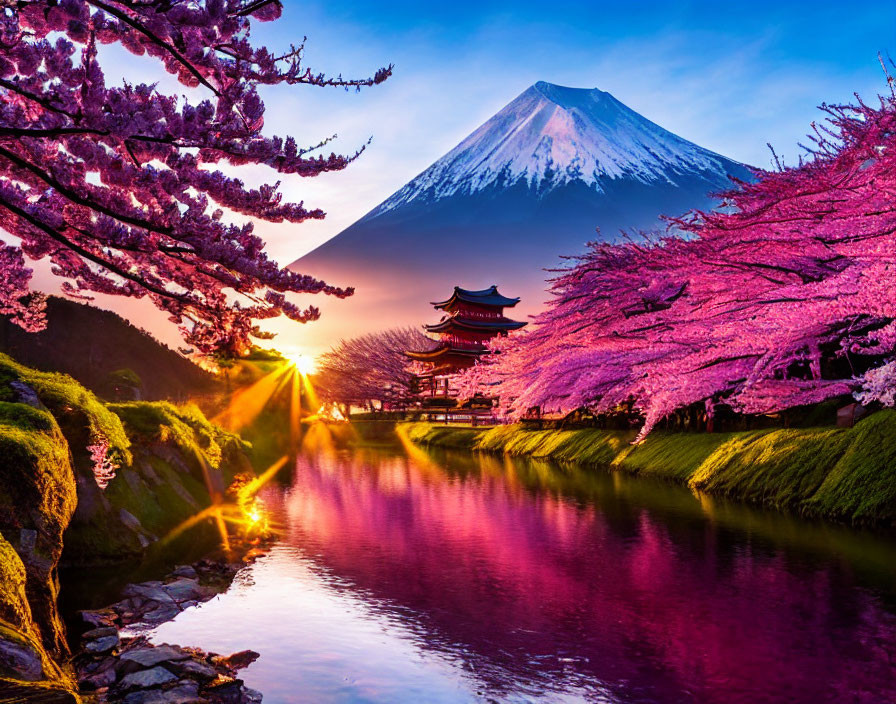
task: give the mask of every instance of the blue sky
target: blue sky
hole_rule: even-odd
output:
[[[741,3],[711,2],[519,2],[396,2],[288,3],[281,21],[256,27],[255,39],[279,48],[307,34],[306,63],[316,70],[362,76],[387,63],[395,63],[395,75],[381,86],[354,93],[305,87],[267,90],[267,131],[292,134],[306,144],[332,133],[339,133],[337,144],[346,152],[374,137],[368,151],[345,172],[312,180],[290,179],[283,184],[288,195],[329,211],[328,221],[295,227],[264,227],[274,255],[288,262],[350,224],[435,160],[536,80],[605,90],[665,128],[730,157],[761,166],[769,166],[768,141],[789,161],[794,161],[819,103],[850,100],[854,91],[869,99],[885,88],[877,52],[896,54],[896,2],[810,3],[784,1]]]

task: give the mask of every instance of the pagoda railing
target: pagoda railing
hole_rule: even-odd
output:
[[[483,342],[471,341],[451,336],[445,336],[442,338],[444,347],[451,347],[459,349],[473,350],[478,351],[486,349]]]

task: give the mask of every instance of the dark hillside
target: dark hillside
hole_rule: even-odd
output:
[[[132,374],[112,374],[131,369],[139,378],[141,398],[150,400],[161,399],[181,400],[213,391],[216,385],[215,377],[192,362],[159,342],[115,313],[58,297],[50,297],[47,306],[48,326],[40,333],[27,333],[4,317],[0,317],[0,349],[25,365],[46,371],[57,371],[69,374],[88,388],[105,397],[115,396],[114,389],[121,379],[133,379]],[[125,390],[124,398],[133,397],[133,391]]]

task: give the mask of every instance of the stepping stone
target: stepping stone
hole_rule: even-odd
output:
[[[172,662],[186,660],[190,658],[189,654],[180,651],[167,645],[161,645],[157,647],[142,648],[128,651],[121,654],[119,660],[123,662],[133,662],[145,668],[150,668],[164,662]]]
[[[173,602],[172,598],[164,588],[162,582],[148,582],[146,583],[128,585],[122,592],[125,597],[139,597],[160,603],[169,602]]]
[[[180,578],[161,587],[171,598],[178,602],[201,599],[208,591],[200,586],[196,579]]]
[[[113,626],[119,615],[111,608],[105,608],[96,610],[83,610],[78,613],[83,621],[95,627]]]
[[[209,681],[215,679],[218,674],[216,670],[208,664],[189,659],[178,662],[169,662],[166,666],[181,677],[185,677],[202,681]]]
[[[159,666],[149,669],[131,673],[122,678],[120,685],[122,689],[145,688],[155,687],[177,680],[176,676],[162,666]]]
[[[92,640],[88,640],[84,647],[85,651],[94,654],[99,654],[109,652],[118,646],[120,642],[119,636],[116,630],[114,635],[100,637]]]
[[[141,615],[139,615],[139,619],[150,625],[157,624],[169,621],[179,614],[181,609],[173,601],[172,602],[159,605],[155,608],[145,612]]]
[[[146,690],[129,693],[123,700],[123,704],[204,704],[208,701],[198,695],[198,686],[194,683],[188,683],[166,690]]]
[[[92,640],[103,637],[112,636],[118,636],[118,629],[113,626],[105,626],[103,627],[95,628],[82,634],[82,638],[86,640]]]

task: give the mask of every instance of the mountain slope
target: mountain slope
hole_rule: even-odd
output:
[[[724,186],[727,174],[742,170],[733,162],[679,137],[635,113],[606,92],[562,87],[540,81],[527,90],[448,153],[366,216],[370,220],[416,200],[436,200],[460,194],[471,194],[496,186],[509,186],[521,180],[540,197],[571,182],[582,182],[598,193],[606,192],[604,185],[608,179],[629,179],[642,183],[676,183],[677,177],[700,172]]]
[[[136,327],[115,313],[59,297],[49,297],[47,305],[47,328],[42,332],[28,333],[0,315],[0,349],[24,365],[45,371],[57,371],[67,373],[90,389],[102,395],[109,395],[110,374],[124,368],[132,370],[141,378],[143,397],[149,399],[167,398],[180,400],[212,391],[216,386],[215,378],[186,358],[155,340],[151,335]]]
[[[507,295],[523,296],[522,312],[535,312],[544,300],[544,268],[558,265],[560,256],[581,252],[588,240],[617,238],[620,230],[657,228],[661,214],[679,215],[691,209],[712,207],[710,194],[731,187],[730,177],[751,178],[747,167],[683,139],[648,120],[603,91],[568,88],[540,82],[530,87],[435,163],[354,224],[294,264],[295,269],[357,288],[355,299],[325,306],[325,317],[312,333],[325,337],[358,320],[364,329],[429,320],[433,315],[426,304],[459,285],[478,289],[497,283]]]

